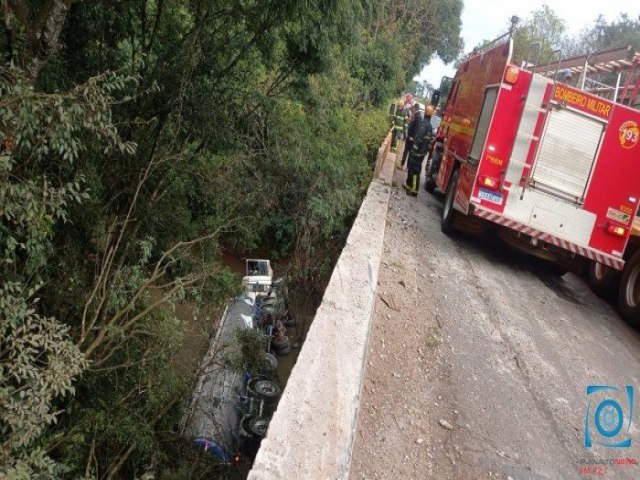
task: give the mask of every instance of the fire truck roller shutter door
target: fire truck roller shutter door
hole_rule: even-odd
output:
[[[603,130],[603,123],[567,109],[551,111],[531,178],[537,186],[550,192],[566,198],[580,202],[583,197],[597,153]]]

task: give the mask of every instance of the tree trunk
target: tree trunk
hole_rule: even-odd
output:
[[[73,0],[45,0],[36,12],[32,11],[28,0],[9,0],[8,4],[15,21],[21,23],[26,33],[27,39],[26,49],[23,53],[23,66],[32,84],[35,83],[40,72],[50,58],[59,48],[59,37],[66,20],[71,4]],[[7,30],[13,29],[9,25],[7,21]]]

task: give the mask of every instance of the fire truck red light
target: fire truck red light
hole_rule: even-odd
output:
[[[499,181],[493,178],[484,176],[480,176],[482,177],[479,177],[479,181],[480,185],[486,187],[490,188],[495,189],[498,187]]]
[[[627,231],[628,230],[624,227],[616,225],[610,223],[607,227],[607,231],[612,234],[620,236],[625,236]]]

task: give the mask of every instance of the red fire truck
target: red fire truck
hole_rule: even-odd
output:
[[[427,172],[426,189],[431,189],[430,178],[445,195],[441,226],[443,232],[450,234],[457,230],[471,230],[480,234],[493,225],[502,239],[520,250],[548,261],[560,275],[570,269],[583,268],[588,258],[618,270],[624,268],[623,254],[640,199],[640,111],[602,96],[603,89],[586,89],[584,79],[569,79],[559,60],[542,66],[523,62],[523,68],[511,63],[513,41],[510,36],[495,42],[490,48],[472,55],[461,64],[453,80],[437,136],[443,152],[437,171]],[[567,83],[556,81],[561,76]],[[571,85],[576,80],[581,88]]]

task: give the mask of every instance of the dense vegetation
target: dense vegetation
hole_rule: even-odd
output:
[[[327,0],[242,0],[129,0],[97,2],[86,0],[15,0],[3,2],[0,49],[3,58],[0,70],[0,312],[0,476],[11,478],[183,478],[210,474],[218,467],[193,458],[193,450],[175,433],[194,378],[172,367],[187,327],[174,315],[175,304],[186,298],[200,304],[212,303],[228,294],[234,283],[220,260],[221,246],[247,252],[256,249],[291,258],[291,276],[313,288],[328,272],[371,177],[370,163],[388,125],[383,106],[435,54],[450,62],[459,53],[461,0]]]

